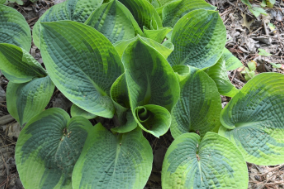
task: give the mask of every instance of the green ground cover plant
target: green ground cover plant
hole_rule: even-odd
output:
[[[158,138],[169,130],[175,140],[168,149],[164,159],[162,171],[162,189],[185,188],[217,188],[246,189],[248,185],[248,174],[246,162],[262,165],[276,165],[284,162],[284,87],[284,76],[277,73],[263,73],[253,77],[242,89],[236,89],[227,76],[227,71],[241,67],[242,63],[225,48],[226,40],[226,29],[216,8],[202,0],[72,0],[68,0],[52,7],[43,14],[34,27],[33,32],[33,42],[41,50],[44,66],[37,62],[29,53],[32,40],[29,27],[22,15],[15,10],[0,4],[0,69],[9,81],[7,89],[7,103],[8,111],[23,127],[16,145],[16,164],[23,186],[27,189],[83,189],[87,188],[102,189],[143,189],[151,173],[153,158],[152,148],[142,132],[148,133]],[[70,114],[59,108],[52,108],[45,110],[54,91],[55,87],[73,103]],[[109,130],[100,123],[94,126],[88,121],[95,118],[113,120],[113,127]],[[220,94],[233,98],[222,110]]]

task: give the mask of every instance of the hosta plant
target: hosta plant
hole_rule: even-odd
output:
[[[182,188],[223,188],[246,189],[248,185],[248,174],[245,161],[262,165],[274,165],[284,162],[283,119],[284,95],[283,97],[284,76],[276,73],[262,73],[253,78],[239,91],[229,81],[227,71],[239,68],[243,64],[225,48],[226,38],[226,31],[219,14],[214,7],[202,0],[181,0],[177,1],[165,0],[112,0],[108,1],[96,0],[68,0],[63,3],[54,6],[41,16],[33,30],[33,40],[40,50],[43,58],[44,66],[38,63],[29,53],[31,38],[29,27],[18,12],[11,8],[0,5],[0,67],[2,72],[9,81],[7,89],[7,106],[10,113],[23,127],[16,145],[16,164],[22,183],[26,189],[80,188],[111,189],[124,188],[143,189],[151,173],[153,158],[152,148],[145,136],[153,135],[158,138],[169,131],[174,139],[165,156],[162,171],[162,185],[163,189]],[[45,109],[53,93],[55,87],[73,103],[70,113],[58,108]],[[233,98],[222,111],[220,94]],[[93,122],[101,122],[93,126]]]

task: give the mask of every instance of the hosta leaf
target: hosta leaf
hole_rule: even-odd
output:
[[[284,143],[283,139],[284,131],[284,76],[277,73],[263,73],[256,76],[252,79],[236,94],[225,108],[221,111],[221,122],[224,127],[220,128],[219,133],[228,138],[235,144],[242,153],[246,161],[256,164],[265,165],[274,165],[284,163]]]
[[[146,36],[147,37],[158,42],[158,43],[162,43],[166,36],[172,29],[173,28],[164,28],[156,30],[149,30],[144,27],[144,32]]]
[[[162,117],[167,114],[163,107],[169,111],[173,108],[177,101],[179,96],[179,89],[178,80],[175,74],[170,66],[164,57],[160,53],[150,46],[139,37],[133,42],[128,46],[123,55],[122,60],[126,69],[125,75],[129,94],[131,110],[132,110],[133,114],[137,116],[135,112],[137,107],[142,106],[149,104],[163,106],[156,109],[161,113]],[[155,136],[162,134],[160,133],[156,133]],[[165,127],[165,124],[160,126]],[[160,129],[164,131],[166,129]],[[139,119],[136,117],[137,121]]]
[[[129,132],[136,128],[137,124],[134,118],[130,109],[129,98],[126,80],[125,78],[125,74],[123,73],[113,84],[111,88],[111,98],[113,101],[114,105],[116,109],[116,115],[115,119],[117,119],[116,127],[111,129],[113,132],[124,133]]]
[[[157,105],[150,104],[142,106],[138,106],[134,111],[134,114],[136,121],[140,127],[141,128],[145,131],[152,134],[153,135],[158,138],[160,136],[164,135],[169,129],[171,122],[171,115],[169,111],[165,108]]]
[[[118,126],[111,129],[112,132],[123,133],[127,133],[133,130],[137,127],[137,123],[131,111],[129,110],[122,115],[125,120],[122,120],[120,124],[119,126],[118,124]]]
[[[208,131],[213,131],[217,132],[220,125],[220,120],[219,120],[221,109],[221,99],[217,89],[216,85],[212,79],[204,72],[198,69],[189,66],[189,73],[180,78],[180,89],[181,87],[180,97],[175,107],[173,108],[172,113],[171,133],[174,138],[176,138],[183,133],[192,132],[200,133],[202,138]]]
[[[208,68],[207,72],[210,77],[214,80],[218,88],[218,90],[220,94],[225,96],[232,97],[237,93],[238,93],[238,89],[236,89],[229,79],[228,76],[227,72],[224,58],[222,56],[217,63],[213,66],[209,68]]]
[[[242,66],[243,66],[242,62],[232,54],[229,50],[225,48],[223,52],[223,53],[222,57],[224,58],[226,69],[227,71],[232,70],[234,70]]]
[[[188,65],[196,67],[201,69],[209,67],[214,65],[218,61],[222,54],[226,41],[226,30],[221,18],[218,12],[199,9],[190,12],[178,21],[173,30],[172,39],[171,39],[175,49],[174,49],[173,53],[169,56],[168,60],[171,65]]]
[[[130,0],[132,1],[126,0],[118,0],[127,7],[132,14],[136,20],[141,29],[143,29],[143,26],[145,26],[149,29],[157,29],[162,27],[162,22],[157,12],[153,6],[146,0]]]
[[[129,133],[116,135],[113,134],[106,129],[99,123],[94,128],[91,134],[89,135],[80,157],[75,166],[72,178],[73,188],[76,189],[94,188],[99,189],[115,189],[119,188],[128,189],[143,189],[150,175],[152,167],[153,158],[151,146],[150,146],[148,141],[144,137],[140,129],[137,129]]]
[[[40,38],[41,22],[50,22],[64,20],[71,20],[70,15],[67,10],[66,8],[67,6],[67,1],[62,2],[64,3],[60,3],[53,6],[46,11],[38,20],[34,26],[33,31],[33,41],[35,45],[39,48],[40,48]]]
[[[71,17],[72,22],[73,21],[76,21],[82,23],[84,23],[92,12],[98,8],[103,2],[103,0],[67,0],[66,5],[67,10]]]
[[[22,48],[26,50],[27,51],[29,51],[31,46],[31,35],[30,28],[24,17],[18,11],[13,8],[0,4],[0,43],[6,43],[13,44]]]
[[[137,25],[136,21],[134,19],[132,20],[128,17],[132,16],[129,10],[122,4],[119,1],[115,0],[103,5],[93,12],[85,23],[86,24],[94,28],[99,31],[111,41],[111,43],[115,43],[122,40],[127,40],[132,38],[136,36],[136,32],[134,26]]]
[[[162,11],[162,16],[163,26],[166,27],[174,27],[178,20],[188,13],[194,10],[200,9],[211,10],[215,10],[216,8],[208,3],[204,0],[177,0],[165,5]]]
[[[149,38],[147,38],[139,36],[139,37],[142,41],[146,43],[157,51],[165,58],[166,58],[172,53],[173,49],[159,43]],[[115,48],[120,56],[121,58],[125,50],[128,46],[130,44],[134,42],[138,37],[128,40],[122,41],[114,45]]]
[[[55,87],[54,85],[48,76],[34,79],[28,83],[20,84],[15,84],[11,82],[8,83],[7,92],[7,107],[10,114],[22,125],[38,114],[45,109],[48,104],[53,93]]]
[[[83,117],[75,117],[70,119],[68,114],[64,110],[57,108],[53,108],[45,111],[32,119],[24,128],[21,132],[17,142],[15,156],[17,167],[23,186],[27,189],[72,189],[71,180],[71,175],[75,164],[80,155],[89,132],[92,127],[91,123]]]
[[[80,108],[74,104],[71,106],[71,108],[70,112],[72,117],[80,116],[85,118],[88,119],[93,119],[97,117],[97,116],[84,110]]]
[[[53,6],[44,13],[39,19],[35,25],[33,29],[33,41],[35,45],[39,48],[40,48],[40,38],[41,22],[49,22],[65,20],[70,20],[79,22],[84,23],[92,12],[102,4],[103,0],[68,0],[61,3]]]
[[[220,189],[228,188],[233,189],[244,189],[248,188],[248,175],[247,166],[241,154],[235,146],[230,141],[225,138],[220,136],[216,133],[208,132],[201,141],[201,137],[193,133],[187,133],[182,135],[176,139],[174,141],[168,149],[164,159],[162,171],[162,183],[163,189],[171,189],[175,188],[190,189],[203,189],[208,188],[215,189],[219,188]]]
[[[164,57],[142,39],[139,37],[128,46],[123,55],[122,60],[126,69],[125,75],[129,93],[131,107],[133,110],[137,107],[141,105],[150,104],[154,104],[159,105],[164,107],[170,111],[177,101],[178,100],[179,92],[178,80],[175,75],[172,69],[167,62]]]
[[[33,79],[33,78],[44,77],[46,76],[46,72],[41,66],[28,52],[21,48],[11,44],[1,43],[0,46],[0,69],[7,79],[14,83],[24,83],[29,81]]]
[[[59,90],[71,101],[79,107],[93,114],[103,117],[112,118],[114,113],[114,108],[111,100],[108,95],[112,84],[123,72],[123,66],[119,57],[116,51],[108,39],[99,32],[89,26],[79,23],[71,21],[57,21],[59,22],[43,23],[41,51],[47,69],[52,80]]]
[[[118,118],[119,118],[123,117],[122,113],[123,115],[129,108],[130,110],[129,98],[127,86],[124,72],[120,77],[118,77],[114,83],[113,83],[110,91],[110,95],[116,109],[116,114],[118,114]]]

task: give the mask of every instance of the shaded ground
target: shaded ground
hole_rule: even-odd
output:
[[[273,72],[284,73],[284,68],[274,68],[271,63],[284,64],[283,60],[284,56],[284,1],[277,0],[273,9],[266,9],[268,16],[261,16],[257,19],[250,13],[245,5],[241,3],[241,0],[208,0],[206,1],[217,7],[226,26],[228,40],[226,46],[234,55],[240,59],[245,67],[249,61],[254,61],[257,65],[256,74],[263,72]],[[7,112],[5,93],[8,81],[0,74],[0,189],[23,189],[16,169],[14,156],[15,146],[19,133],[19,127],[15,120]],[[274,166],[259,166],[252,164],[248,164],[249,175],[250,179],[249,184],[249,189],[279,189],[284,188],[284,165]],[[163,136],[159,140],[151,135],[145,133],[145,136],[150,142],[153,149],[154,157],[153,170],[149,180],[145,188],[150,189],[161,189],[161,171],[164,154],[173,140],[169,132]],[[32,29],[35,23],[42,14],[50,7],[63,0],[51,0],[49,1],[39,0],[35,5],[26,0],[24,6],[14,6],[17,10],[23,14]],[[48,107],[59,107],[69,111],[71,104],[58,90],[56,90]],[[239,89],[243,87],[246,82],[244,75],[239,72],[244,70],[235,70],[227,73],[232,83]],[[33,45],[30,53],[42,64],[40,51]],[[259,48],[263,49],[272,55],[268,57],[258,55]],[[222,97],[223,108],[229,102],[230,98]],[[276,29],[270,29],[269,22],[274,25]],[[261,2],[255,1],[252,5],[259,5]]]

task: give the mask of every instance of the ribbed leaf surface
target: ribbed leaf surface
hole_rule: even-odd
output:
[[[189,70],[189,74],[186,74],[180,77],[180,86],[181,90],[180,97],[176,105],[172,111],[172,121],[170,129],[173,137],[176,138],[180,135],[184,133],[191,132],[200,133],[202,138],[208,131],[213,131],[217,132],[219,128],[220,124],[220,113],[222,108],[221,105],[221,99],[217,89],[216,85],[212,79],[204,72],[196,68],[190,67]]]
[[[178,22],[174,27],[171,39],[174,46],[174,51],[168,58],[169,63],[173,66],[174,65],[187,65],[199,68],[200,69],[206,68],[212,66],[217,63],[223,52],[225,46],[226,40],[226,30],[222,20],[218,12],[199,9],[190,12],[183,17]]]
[[[134,18],[131,19],[132,16],[129,10],[122,4],[119,1],[115,0],[109,3],[105,4],[104,4],[93,12],[85,23],[86,24],[94,28],[99,31],[111,41],[111,43],[115,43],[120,41],[123,40],[127,40],[132,38],[136,36],[136,31],[135,27],[137,26],[140,29]],[[141,35],[142,31],[140,31]]]
[[[151,133],[157,137],[163,135],[168,130],[170,122],[170,113],[169,113],[178,100],[179,94],[179,87],[178,80],[174,72],[164,57],[152,47],[145,42],[138,36],[137,40],[128,45],[124,53],[122,58],[126,71],[125,73],[129,96],[131,109],[140,127],[146,131]],[[164,119],[158,121],[157,119]],[[153,121],[158,123],[154,124]]]
[[[219,133],[228,138],[235,144],[242,153],[246,161],[256,164],[265,165],[274,165],[284,163],[284,143],[283,139],[284,133],[284,77],[282,74],[274,73],[262,73],[250,80],[232,99],[222,111],[221,114],[221,122],[224,127],[220,128]]]
[[[194,10],[200,9],[211,10],[215,10],[216,8],[208,3],[204,0],[177,0],[165,5],[162,11],[162,16],[163,26],[166,27],[174,27],[174,26],[178,21],[181,18],[188,13]]]
[[[55,86],[54,85],[48,76],[41,78],[36,78],[31,81],[27,83],[21,84],[15,84],[11,82],[8,83],[7,92],[7,107],[10,114],[22,125],[27,122],[32,118],[43,111],[48,104],[52,95],[54,91]]]
[[[209,68],[208,68],[207,72],[210,77],[214,80],[218,88],[218,90],[220,94],[225,96],[232,97],[236,94],[238,93],[238,89],[236,89],[234,85],[231,82],[228,77],[225,60],[223,57],[225,56],[222,56],[217,63],[213,66]]]
[[[143,26],[145,26],[149,29],[157,29],[162,27],[162,23],[161,19],[158,14],[154,7],[146,0],[130,0],[132,1],[126,0],[118,0],[127,7],[132,14],[136,20],[141,29],[143,29]]]
[[[143,189],[150,175],[152,167],[153,157],[151,147],[149,143],[144,137],[140,129],[135,129],[134,131],[124,134],[115,135],[104,128],[101,124],[97,124],[94,128],[91,135],[89,135],[81,155],[76,165],[75,166],[72,178],[73,185],[73,189],[85,189],[89,188],[102,189]]]
[[[220,136],[216,133],[208,132],[202,140],[197,134],[191,133],[187,133],[182,135],[175,140],[168,149],[164,159],[162,171],[162,185],[163,189],[171,189],[175,188],[184,189],[223,189],[227,188],[234,189],[244,189],[248,188],[248,175],[247,166],[241,154],[235,146],[230,141],[225,138]]]
[[[35,25],[33,29],[33,41],[35,45],[39,48],[40,48],[40,31],[42,26],[41,25],[42,22],[49,22],[65,20],[70,20],[82,23],[84,23],[92,12],[102,4],[103,0],[68,0],[61,3],[53,6],[44,13],[39,19]]]
[[[31,120],[24,128],[21,132],[17,142],[15,155],[17,167],[21,180],[25,189],[72,189],[71,176],[74,166],[80,155],[89,132],[92,127],[91,123],[83,117],[77,117],[70,119],[68,114],[64,110],[57,108],[53,108],[43,112]]]
[[[57,21],[59,22],[43,23],[42,36],[42,43],[41,47],[43,59],[50,77],[58,89],[71,101],[79,107],[93,114],[108,118],[112,118],[114,113],[114,108],[111,100],[109,96],[111,86],[116,79],[123,73],[123,66],[119,57],[116,51],[108,39],[99,32],[92,28],[83,24],[71,21]]]
[[[29,51],[31,46],[31,35],[30,28],[24,17],[18,11],[11,7],[10,7],[0,4],[0,43],[7,43],[15,45],[20,47],[26,50],[27,51]]]

